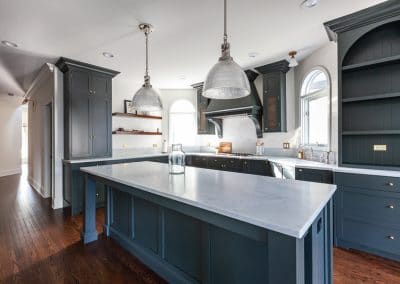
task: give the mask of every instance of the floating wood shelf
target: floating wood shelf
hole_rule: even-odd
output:
[[[117,113],[113,113],[112,116],[123,117],[137,118],[152,119],[156,119],[160,120],[163,118],[160,116],[145,115],[137,114],[125,113],[115,112]]]
[[[160,132],[153,132],[137,131],[113,131],[112,134],[119,135],[162,135],[162,133]]]
[[[400,55],[396,55],[398,56],[393,56],[375,60],[372,60],[360,63],[349,65],[343,66],[342,69],[344,71],[355,71],[355,70],[367,68],[381,65],[397,63],[398,62],[400,62]]]
[[[344,103],[354,102],[365,101],[383,99],[400,97],[400,92],[395,92],[393,93],[380,94],[374,95],[366,96],[350,98],[343,98],[342,101]]]
[[[368,130],[366,131],[343,131],[342,134],[345,135],[396,135],[400,134],[400,130]]]

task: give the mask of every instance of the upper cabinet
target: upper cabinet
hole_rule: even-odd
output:
[[[191,86],[197,90],[197,132],[199,135],[206,134],[215,134],[215,127],[212,123],[208,121],[205,115],[205,112],[211,100],[207,98],[202,96],[203,87],[203,83],[199,83]]]
[[[345,166],[386,167],[400,167],[400,32],[400,1],[386,1],[386,2],[347,16],[329,22],[325,24],[332,40],[338,40],[339,92],[339,164]]]
[[[118,72],[64,58],[60,58],[56,65],[64,74],[64,159],[71,160],[85,158],[110,157],[112,154],[112,78],[120,73]]]
[[[286,113],[286,73],[289,71],[288,62],[284,60],[278,62],[255,68],[263,75],[263,112],[264,116],[263,121],[263,132],[287,132]]]

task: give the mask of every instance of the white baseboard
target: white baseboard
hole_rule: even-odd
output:
[[[18,169],[14,169],[8,170],[0,171],[0,177],[2,177],[12,175],[21,174],[22,172],[21,168],[16,168]]]
[[[55,209],[59,209],[64,207],[64,203],[62,199],[53,199],[52,202],[52,208]]]
[[[43,195],[42,191],[43,189],[41,185],[30,177],[28,177],[28,181],[32,188],[40,194],[43,198],[48,198],[52,196],[47,196]]]

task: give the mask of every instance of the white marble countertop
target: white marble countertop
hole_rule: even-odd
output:
[[[193,206],[287,235],[298,238],[302,238],[323,208],[332,197],[336,189],[336,185],[331,185],[291,180],[285,180],[268,177],[206,169],[191,167],[186,167],[186,175],[169,175],[167,164],[151,162],[138,162],[81,168],[82,171],[168,198]]]
[[[114,153],[112,157],[102,158],[81,159],[73,160],[64,160],[63,162],[68,164],[87,163],[93,162],[114,161],[123,160],[128,159],[145,158],[161,156],[165,156],[169,154],[167,153],[155,152],[151,153],[141,152],[134,152],[130,153]]]
[[[260,160],[266,160],[288,166],[306,168],[313,169],[326,170],[330,170],[336,172],[348,173],[359,174],[376,175],[381,176],[400,177],[400,171],[392,170],[376,170],[374,169],[360,168],[340,167],[334,164],[328,164],[291,157],[271,156],[267,155],[259,156],[255,155],[247,156],[240,156],[242,157],[221,154],[209,153],[187,153],[193,155],[197,155],[219,157]]]

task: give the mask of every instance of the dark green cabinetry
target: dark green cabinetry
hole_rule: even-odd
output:
[[[64,74],[64,159],[72,160],[85,158],[110,157],[112,152],[112,79],[118,72],[87,64],[64,58],[61,58],[56,64]]]
[[[335,244],[340,247],[356,249],[379,255],[388,258],[400,261],[400,178],[365,175],[359,175],[343,173],[335,173],[335,182],[338,187],[334,200],[335,232]]]
[[[286,113],[286,74],[289,70],[288,63],[285,59],[281,61],[256,68],[256,70],[262,73],[263,79],[263,129],[264,132],[287,132]]]
[[[338,44],[339,90],[339,165],[348,166],[383,168],[400,167],[400,118],[398,114],[400,109],[400,2],[392,0],[326,23],[326,27],[332,40],[337,40]]]
[[[212,123],[208,121],[205,115],[205,112],[211,100],[202,96],[203,87],[203,83],[199,83],[191,86],[196,89],[197,93],[197,132],[199,135],[206,134],[215,134],[215,127]]]
[[[295,178],[296,180],[300,180],[312,182],[324,183],[329,184],[333,184],[333,175],[332,171],[328,170],[320,170],[305,168],[296,168],[295,171]]]

